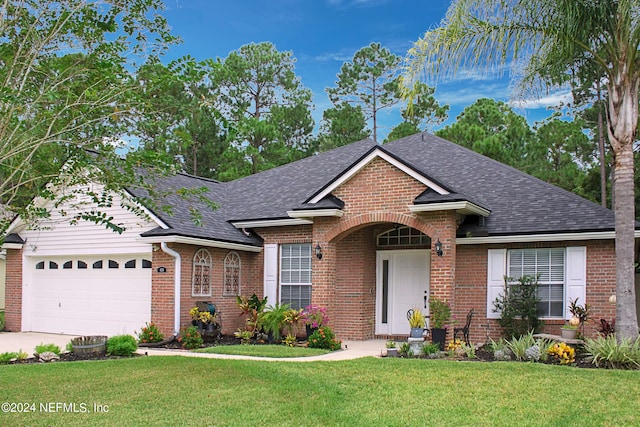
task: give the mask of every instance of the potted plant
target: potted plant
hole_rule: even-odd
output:
[[[410,335],[411,338],[422,338],[424,332],[425,322],[424,314],[417,307],[409,311],[408,320],[411,328]]]
[[[582,336],[584,333],[584,324],[589,320],[590,316],[590,311],[591,306],[588,304],[581,305],[577,303],[579,298],[574,299],[576,300],[571,300],[568,309],[572,316],[569,322],[570,324],[580,328]]]
[[[284,324],[286,315],[290,308],[290,304],[283,304],[277,303],[273,306],[268,307],[261,317],[260,324],[266,333],[269,334],[269,343],[273,340],[280,341],[281,337],[281,330]]]
[[[199,326],[200,324],[200,312],[198,308],[199,307],[192,307],[194,308],[190,309],[189,313],[192,319],[192,323],[191,321],[192,326]]]
[[[302,314],[302,319],[304,322],[306,330],[307,338],[310,336],[320,327],[327,324],[329,319],[327,315],[326,308],[314,305],[310,305],[305,307]]]
[[[386,341],[387,357],[397,357],[398,353],[398,350],[395,342],[391,340]]]
[[[429,303],[431,324],[432,325],[431,334],[433,343],[437,343],[439,346],[441,351],[444,351],[446,340],[447,329],[446,326],[451,317],[451,310],[449,304],[437,298],[431,298]]]
[[[569,323],[562,325],[561,331],[561,335],[563,338],[570,339],[575,339],[577,334],[578,329],[578,325],[573,325]]]

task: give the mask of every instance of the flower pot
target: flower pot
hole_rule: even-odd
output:
[[[387,351],[387,357],[397,357],[398,355],[398,349],[396,348],[388,348]]]
[[[436,343],[439,345],[440,351],[444,351],[445,347],[447,331],[447,329],[441,328],[432,328],[431,331],[432,343]]]
[[[566,329],[562,328],[561,331],[561,335],[563,338],[570,339],[575,339],[575,338],[577,334],[577,329]]]
[[[314,328],[307,324],[305,326],[306,333],[307,341],[311,335],[316,331],[318,330],[318,328]]]
[[[425,328],[411,328],[410,334],[410,338],[421,338],[423,337],[424,329]]]

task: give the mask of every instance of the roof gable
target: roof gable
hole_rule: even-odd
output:
[[[305,203],[312,204],[320,202],[332,193],[332,192],[352,178],[368,165],[379,158],[387,162],[429,188],[439,194],[449,194],[449,191],[443,186],[416,169],[407,162],[395,156],[380,146],[375,146],[359,159],[335,177],[322,188],[306,200]]]

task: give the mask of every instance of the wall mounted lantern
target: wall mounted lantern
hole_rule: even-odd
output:
[[[438,240],[435,245],[435,249],[438,256],[443,256],[443,253],[442,244],[439,239]]]
[[[315,254],[318,260],[321,260],[323,256],[322,251],[322,250],[319,244],[315,247]]]

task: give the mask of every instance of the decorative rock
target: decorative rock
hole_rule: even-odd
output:
[[[525,350],[525,356],[528,360],[537,362],[540,358],[540,348],[536,345],[535,345]]]
[[[511,355],[510,355],[508,350],[496,350],[494,353],[494,359],[498,361],[510,361],[511,359]]]
[[[52,352],[48,351],[42,353],[38,355],[39,360],[42,362],[49,362],[58,360],[61,358],[56,354]]]

